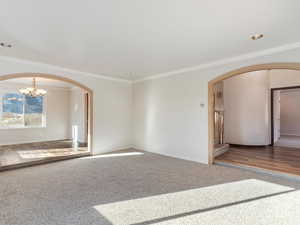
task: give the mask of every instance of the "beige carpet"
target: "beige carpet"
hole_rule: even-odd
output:
[[[236,224],[249,225],[271,224],[284,225],[295,225],[300,224],[300,182],[248,172],[242,170],[217,166],[209,167],[205,165],[149,153],[119,153],[109,154],[104,157],[88,157],[0,173],[0,224],[11,225],[105,225],[136,225],[140,224],[181,225],[232,225]]]

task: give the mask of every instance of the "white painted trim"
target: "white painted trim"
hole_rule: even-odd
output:
[[[80,87],[74,86],[70,88],[71,91],[78,90],[82,90]]]
[[[120,78],[115,78],[108,75],[95,74],[93,73],[83,72],[71,69],[58,66],[44,63],[31,61],[30,60],[20,59],[12,57],[4,56],[0,56],[0,61],[4,61],[9,62],[24,64],[36,66],[40,66],[51,69],[60,70],[67,73],[76,73],[80,75],[103,79],[109,80],[122,82],[126,82],[131,83],[131,81],[126,79]]]
[[[130,145],[121,146],[117,147],[113,147],[105,150],[103,150],[96,154],[93,154],[93,156],[98,155],[109,153],[116,151],[124,150],[128,149],[132,149],[133,147],[134,146],[130,144]]]
[[[150,76],[139,79],[134,80],[133,83],[143,82],[144,81],[162,78],[171,76],[182,73],[190,72],[198,70],[208,69],[209,68],[226,64],[251,59],[268,55],[276,53],[284,52],[285,51],[300,48],[300,41],[295,43],[283,45],[277,47],[271,48],[264,50],[250,53],[228,58],[223,59],[206,63],[191,67],[188,67],[177,70],[171,71],[164,73],[155,74]]]
[[[280,136],[289,136],[300,137],[300,134],[298,133],[299,134],[295,133],[280,133]]]
[[[189,157],[185,157],[164,152],[159,152],[151,149],[147,147],[137,146],[139,145],[133,145],[132,148],[138,150],[138,151],[142,151],[151,153],[160,155],[170,157],[172,158],[185,160],[199,163],[207,164],[209,163],[205,162],[198,160],[194,158]]]

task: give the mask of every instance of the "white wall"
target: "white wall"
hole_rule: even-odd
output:
[[[218,64],[202,67],[183,70],[151,79],[146,80],[134,83],[134,115],[134,131],[133,136],[134,144],[137,148],[185,159],[206,163],[208,162],[208,110],[207,106],[208,100],[208,82],[212,79],[232,70],[246,66],[265,63],[284,62],[299,62],[300,58],[300,49],[287,50],[276,53],[270,51],[260,56],[255,56],[251,55],[244,57],[244,61],[228,60]],[[204,103],[204,107],[200,106]]]
[[[300,136],[300,93],[299,89],[294,89],[296,90],[282,91],[281,91],[280,96],[281,102],[280,100],[281,121],[280,119],[281,132],[280,130],[281,135],[293,135]]]
[[[300,86],[300,71],[290,70],[273,70],[271,71],[270,82],[270,87],[274,88],[283,87],[296,86]]]
[[[107,79],[101,76],[79,72],[62,68],[39,63],[36,63],[4,57],[0,57],[0,76],[15,73],[47,73],[69,78],[85,85],[93,90],[94,94],[94,122],[93,126],[94,132],[93,146],[92,146],[94,154],[106,152],[125,147],[131,146],[132,141],[131,136],[132,132],[131,123],[132,86],[130,82],[118,80]]]
[[[195,159],[199,158],[199,152],[205,155],[205,151],[198,151],[198,146],[202,144],[200,137],[205,135],[206,130],[201,130],[202,125],[205,123],[204,118],[205,111],[200,109],[199,95],[201,95],[201,87],[199,88],[196,76],[189,79],[182,79],[178,76],[169,78],[139,83],[134,86],[134,136],[134,143],[137,148],[181,158],[183,156],[189,159]]]
[[[256,64],[278,62],[300,62],[300,48],[293,46],[296,48],[281,48],[275,51],[265,51],[261,54],[253,54],[199,67],[183,70],[159,76],[155,78],[134,83],[133,90],[131,82],[111,80],[101,77],[97,78],[94,75],[42,64],[0,57],[0,75],[29,72],[38,73],[49,73],[75,80],[91,88],[94,92],[94,138],[93,147],[94,153],[108,152],[115,149],[129,146],[133,143],[136,147],[146,150],[176,157],[206,163],[208,162],[208,111],[207,107],[208,97],[208,82],[226,72],[242,67]]]
[[[29,143],[43,141],[61,140],[70,138],[69,133],[69,108],[68,106],[70,98],[70,90],[66,89],[58,88],[50,88],[42,87],[47,90],[47,94],[45,97],[45,108],[44,108],[46,116],[46,126],[39,128],[10,128],[0,129],[0,145],[13,144],[25,143]],[[18,92],[18,85],[13,85],[9,87],[8,85],[0,85],[0,95],[10,92]]]
[[[270,122],[269,118],[270,112],[269,76],[268,71],[257,71],[255,72],[247,73],[240,76],[236,76],[229,79],[224,80],[224,106],[225,110],[224,119],[224,137],[225,143],[247,145],[266,145],[270,144]]]
[[[85,100],[85,93],[82,89],[74,87],[70,92],[70,132],[74,141],[74,139],[77,134],[78,140],[79,142],[84,143],[87,141],[86,138],[86,121]],[[77,133],[75,136],[75,132]],[[73,130],[76,129],[77,131]]]

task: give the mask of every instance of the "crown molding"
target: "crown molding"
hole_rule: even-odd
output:
[[[36,66],[41,66],[45,68],[59,70],[62,72],[79,74],[80,75],[92,77],[100,79],[122,82],[131,83],[136,83],[145,81],[149,80],[158,79],[175,75],[183,73],[206,69],[227,64],[246,60],[264,56],[282,52],[295,49],[300,48],[300,42],[283,45],[276,47],[254,52],[233,57],[214,61],[194,66],[171,71],[168,72],[155,74],[141,78],[133,79],[133,80],[122,78],[118,78],[112,77],[108,75],[99,74],[84,72],[62,67],[54,65],[22,59],[17,58],[13,57],[4,56],[0,56],[0,61],[12,62]]]
[[[100,79],[122,82],[131,83],[131,81],[127,79],[119,78],[112,77],[108,75],[97,74],[93,73],[84,72],[63,67],[45,63],[37,62],[29,60],[21,59],[13,57],[5,56],[0,56],[0,61],[4,61],[9,62],[24,64],[35,66],[38,66],[54,70],[59,70],[62,72],[70,73],[74,73],[80,75],[92,77]]]
[[[139,79],[137,79],[133,80],[133,83],[143,82],[144,81],[163,78],[183,73],[206,69],[217,66],[220,66],[225,64],[237,62],[255,58],[282,52],[295,49],[300,48],[300,41],[295,43],[283,45],[276,47],[250,53],[237,56],[229,58],[227,58],[202,64],[196,66],[183,68],[178,70],[170,71],[169,72],[156,74]]]

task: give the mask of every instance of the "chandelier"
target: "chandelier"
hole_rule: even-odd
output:
[[[43,89],[38,89],[36,83],[36,78],[33,78],[32,85],[32,87],[23,88],[19,89],[19,92],[24,95],[28,96],[33,97],[43,96],[46,95],[47,91]]]

